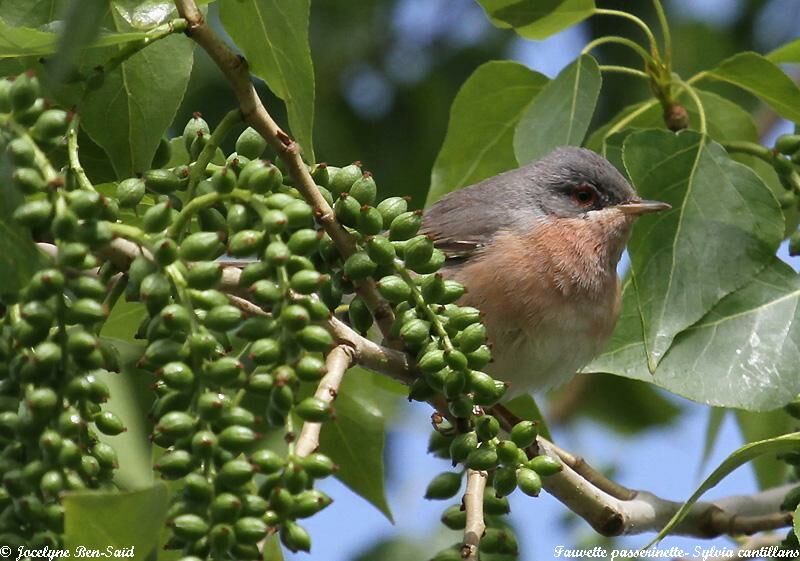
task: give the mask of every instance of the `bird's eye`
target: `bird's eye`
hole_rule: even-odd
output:
[[[597,202],[598,196],[596,190],[591,186],[587,184],[580,184],[573,188],[571,194],[571,198],[579,205],[583,207],[591,207]]]

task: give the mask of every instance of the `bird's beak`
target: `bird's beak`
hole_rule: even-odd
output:
[[[625,214],[636,216],[648,213],[657,212],[664,210],[668,210],[672,208],[669,204],[663,202],[650,200],[633,200],[617,205],[616,208]]]

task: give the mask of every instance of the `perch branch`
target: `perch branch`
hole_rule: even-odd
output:
[[[205,50],[223,73],[237,97],[243,120],[261,134],[268,144],[284,162],[295,186],[314,210],[317,219],[331,238],[345,259],[356,251],[355,241],[335,218],[333,210],[318,190],[301,155],[301,148],[290,136],[279,127],[262,103],[252,84],[246,60],[235,53],[208,25],[194,0],[174,0],[180,16],[187,21],[186,34]],[[384,337],[388,339],[394,318],[390,306],[378,293],[372,280],[357,283],[357,290],[373,314]]]

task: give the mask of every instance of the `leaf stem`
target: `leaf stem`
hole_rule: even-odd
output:
[[[676,77],[684,87],[696,106],[699,116],[700,122],[699,131],[703,134],[707,134],[707,121],[704,107],[695,89],[689,83],[682,80],[676,75]]]
[[[261,202],[254,199],[253,194],[248,191],[240,189],[234,189],[232,192],[223,194],[216,192],[209,193],[196,197],[190,199],[180,212],[173,223],[167,230],[167,235],[174,238],[177,238],[196,212],[204,208],[212,206],[217,203],[228,199],[235,199],[250,204],[257,213],[262,217],[267,210]]]
[[[642,29],[646,35],[651,49],[651,55],[656,61],[660,60],[658,46],[655,37],[652,31],[649,27],[643,20],[632,14],[621,10],[605,9],[598,8],[593,11],[594,15],[601,15],[614,16],[626,19],[632,22]]]
[[[672,52],[672,44],[671,33],[663,6],[660,0],[653,0],[653,4],[658,18],[664,42],[664,62],[669,72],[671,72]]]
[[[144,232],[137,227],[130,225],[108,222],[112,232],[115,237],[123,238],[133,242],[140,246],[146,247],[150,249],[147,241]]]
[[[80,162],[78,150],[78,141],[77,141],[80,122],[79,116],[74,114],[70,123],[66,134],[67,140],[67,147],[69,168],[75,175],[80,188],[89,191],[95,191],[95,189],[85,172]]]
[[[637,43],[629,39],[618,36],[604,36],[596,39],[587,44],[582,50],[580,54],[587,54],[595,48],[605,44],[617,44],[629,47],[639,55],[646,64],[653,61],[651,55]]]
[[[162,24],[148,31],[142,39],[128,43],[127,45],[106,61],[107,62],[95,70],[101,74],[108,74],[114,70],[127,60],[148,46],[175,33],[184,33],[188,27],[186,20],[181,18],[177,18]]]
[[[601,72],[609,72],[616,73],[625,74],[648,80],[650,79],[649,75],[642,71],[624,66],[614,65],[600,65],[599,68]]]

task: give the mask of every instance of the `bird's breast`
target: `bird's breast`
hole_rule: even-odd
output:
[[[493,349],[494,362],[490,370],[493,375],[511,382],[513,391],[541,390],[564,382],[602,350],[612,331],[619,313],[619,283],[615,268],[622,248],[613,247],[607,238],[598,239],[597,232],[577,229],[560,221],[542,224],[529,234],[500,233],[480,256],[475,256],[451,274],[468,288],[462,302],[482,310]],[[627,231],[621,241],[622,247],[627,239]]]

